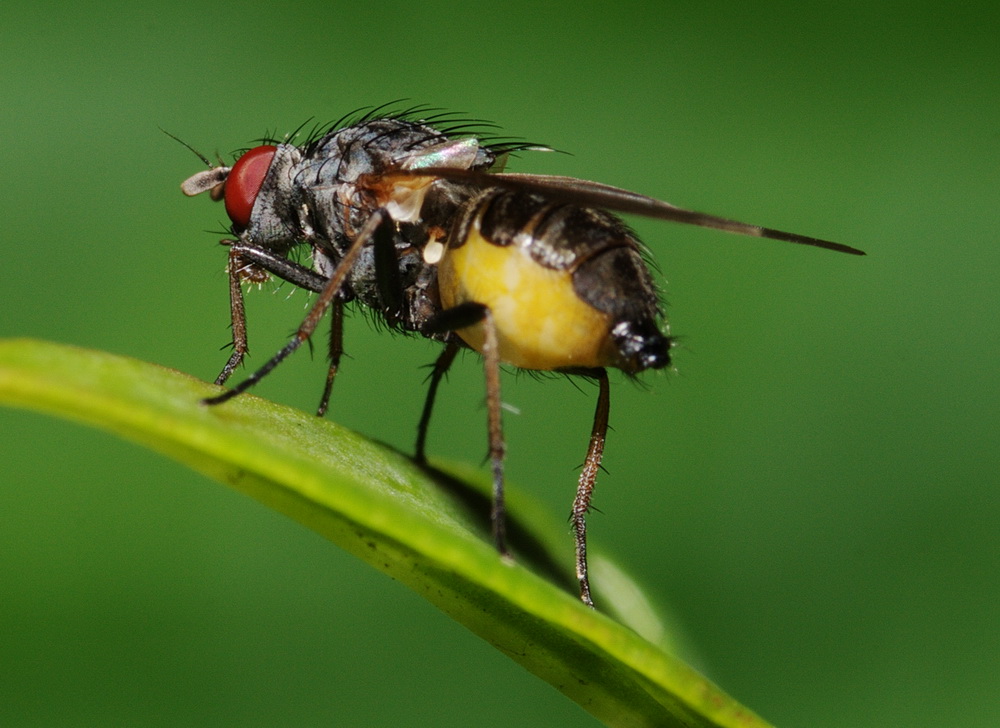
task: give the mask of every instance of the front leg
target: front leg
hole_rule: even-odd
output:
[[[214,384],[223,385],[234,371],[242,362],[248,350],[245,306],[243,297],[242,284],[244,280],[263,280],[267,273],[260,273],[258,268],[245,260],[239,252],[230,247],[227,269],[229,284],[231,312],[232,347],[233,351],[228,361],[216,379]]]
[[[244,282],[263,283],[270,274],[312,292],[321,292],[325,286],[326,278],[286,258],[280,257],[266,249],[232,240],[225,240],[221,243],[229,247],[227,270],[229,281],[233,354],[214,382],[218,385],[224,384],[243,360],[248,351],[246,316],[242,286]]]
[[[243,258],[281,279],[313,293],[322,293],[329,278],[320,272],[305,267],[291,260],[276,255],[267,249],[235,242],[233,246]],[[339,368],[340,359],[343,353],[343,298],[337,297],[331,305],[331,326],[328,344],[328,370],[323,392],[316,414],[321,417],[325,415],[328,408],[334,380]],[[336,266],[330,261],[331,275]],[[319,253],[314,248],[314,260]],[[321,265],[317,267],[321,272],[325,267]]]
[[[235,268],[241,272],[240,281],[260,282],[266,281],[266,274],[271,274],[280,279],[312,293],[322,293],[328,281],[328,277],[265,248],[237,241],[223,241],[230,249],[230,267],[235,255],[240,263]],[[256,275],[248,275],[249,271],[257,271]]]
[[[378,210],[368,219],[357,237],[339,260],[331,276],[325,281],[318,298],[288,343],[258,369],[237,385],[221,394],[203,400],[203,404],[214,405],[221,404],[251,388],[302,345],[312,335],[323,316],[339,298],[348,274],[356,262],[365,244],[369,243],[379,226],[391,223],[391,219],[385,210]]]

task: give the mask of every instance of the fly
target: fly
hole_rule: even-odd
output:
[[[461,348],[473,349],[483,357],[486,387],[488,444],[493,483],[491,518],[494,544],[501,554],[507,554],[503,467],[505,452],[501,417],[500,366],[567,373],[596,381],[598,394],[590,441],[571,510],[576,572],[582,602],[592,607],[587,564],[587,515],[604,450],[610,406],[609,367],[633,374],[670,365],[672,344],[654,281],[644,260],[642,243],[614,213],[628,213],[860,255],[864,252],[845,245],[690,211],[623,189],[570,177],[501,173],[507,154],[533,147],[488,140],[441,116],[419,121],[412,112],[378,117],[381,107],[348,123],[337,123],[298,146],[273,140],[244,152],[232,166],[212,167],[189,178],[180,187],[187,196],[205,193],[224,201],[234,238],[222,241],[227,248],[234,351],[215,381],[222,386],[248,352],[242,285],[273,276],[319,295],[296,332],[279,352],[236,386],[204,402],[216,406],[249,389],[310,338],[325,315],[330,311],[329,367],[317,414],[325,414],[342,353],[344,304],[354,301],[372,310],[392,328],[440,341],[444,346],[434,365],[418,428],[415,459],[426,462],[426,438],[438,386]],[[291,254],[301,248],[309,252],[311,267],[300,264]]]

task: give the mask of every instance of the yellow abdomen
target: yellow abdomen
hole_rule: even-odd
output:
[[[573,289],[572,271],[547,268],[533,260],[525,249],[516,243],[500,247],[483,238],[476,225],[470,225],[465,243],[446,250],[439,264],[438,277],[441,301],[445,310],[466,302],[480,303],[490,308],[497,329],[501,361],[518,367],[537,370],[602,367],[610,364],[608,348],[609,317],[580,299]],[[456,332],[468,345],[480,352],[484,337],[481,323]]]

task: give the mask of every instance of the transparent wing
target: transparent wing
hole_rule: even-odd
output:
[[[866,255],[861,250],[835,242],[736,221],[709,214],[684,209],[659,200],[620,188],[596,182],[563,176],[507,173],[493,174],[474,170],[443,167],[427,167],[417,170],[401,170],[382,174],[381,177],[411,177],[440,178],[485,187],[500,187],[517,191],[533,192],[557,200],[580,205],[716,229],[747,236],[765,238],[805,245],[856,255]]]

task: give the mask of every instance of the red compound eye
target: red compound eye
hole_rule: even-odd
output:
[[[225,206],[228,216],[239,229],[248,228],[253,207],[273,158],[277,150],[275,146],[266,145],[251,149],[239,158],[230,171],[225,183]]]

